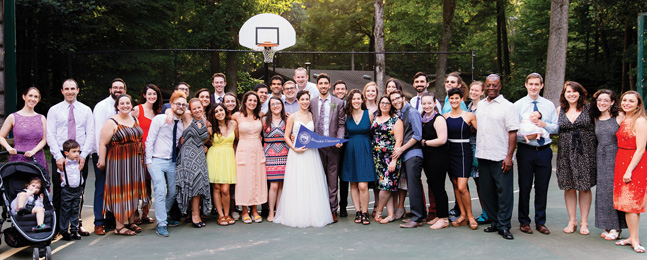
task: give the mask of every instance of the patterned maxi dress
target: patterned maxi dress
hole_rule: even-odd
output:
[[[396,142],[393,130],[393,128],[399,117],[393,117],[382,123],[378,123],[376,119],[371,127],[373,153],[374,161],[378,178],[378,186],[380,190],[391,191],[397,191],[401,165],[400,160],[396,163],[396,168],[394,172],[388,172],[388,165],[391,161],[392,155]]]
[[[200,120],[193,119],[191,123],[183,132],[182,136],[184,141],[178,154],[175,179],[177,194],[176,198],[181,211],[186,214],[191,198],[198,196],[202,196],[202,213],[206,215],[208,211],[210,203],[210,190],[207,163],[203,145],[209,135],[205,124]]]
[[[137,122],[131,127],[119,124],[113,119],[112,119],[117,125],[117,129],[113,135],[109,144],[106,158],[104,200],[103,215],[107,212],[112,212],[119,223],[127,223],[130,215],[134,213],[138,206],[139,200],[142,200],[144,206],[148,205],[149,201],[145,185],[145,174],[144,153],[142,139],[144,133]]]
[[[14,125],[12,130],[14,137],[14,148],[19,151],[29,151],[36,147],[43,137],[42,115],[38,114],[31,116],[23,116],[18,113],[13,113],[14,117]],[[42,149],[33,156],[40,165],[44,167],[47,172],[49,172],[43,150]],[[33,162],[32,159],[20,154],[10,155],[9,160],[11,162],[16,161]]]
[[[573,123],[570,122],[566,115],[564,110],[560,110],[558,119],[559,131],[559,137],[556,173],[558,181],[558,185],[561,190],[590,190],[596,183],[596,160],[597,140],[595,134],[595,127],[593,121],[589,115],[589,104],[587,104]]]
[[[267,180],[271,182],[278,181],[283,181],[286,167],[287,157],[289,150],[289,148],[285,142],[284,138],[285,130],[285,124],[282,119],[277,126],[270,122],[271,127],[266,127],[263,132],[264,136],[264,151],[266,158],[266,170]]]

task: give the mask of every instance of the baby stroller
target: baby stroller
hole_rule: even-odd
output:
[[[23,162],[10,162],[0,165],[0,191],[2,199],[0,202],[5,206],[5,212],[0,220],[0,231],[2,228],[2,223],[6,221],[7,217],[11,220],[12,226],[3,230],[5,241],[10,247],[20,247],[32,245],[37,245],[33,250],[33,259],[38,259],[43,256],[47,259],[51,259],[51,251],[50,244],[55,234],[56,220],[56,216],[53,205],[49,198],[49,194],[50,180],[44,168],[34,160],[33,163]],[[36,214],[28,214],[22,215],[14,214],[9,207],[14,198],[21,192],[32,177],[39,177],[42,181],[42,185],[41,190],[44,194],[43,204],[45,205],[45,216],[44,223],[52,227],[51,231],[37,232],[31,230],[37,225],[36,218]],[[0,152],[0,156],[9,152]],[[17,152],[21,155],[25,152]]]

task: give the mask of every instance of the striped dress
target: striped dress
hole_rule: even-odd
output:
[[[117,125],[117,129],[113,135],[108,147],[106,160],[103,215],[108,211],[113,213],[117,221],[121,223],[127,223],[129,218],[137,209],[139,200],[143,200],[143,206],[148,205],[149,199],[145,185],[145,173],[144,154],[142,138],[143,136],[143,131],[137,122],[131,127],[119,124],[115,120],[111,118]]]
[[[272,122],[270,127],[266,127],[263,132],[264,134],[264,151],[266,158],[266,168],[267,180],[271,182],[274,181],[283,181],[289,149],[284,139],[285,124],[282,119],[276,127]]]
[[[202,196],[202,213],[206,215],[210,204],[210,190],[207,163],[203,146],[209,135],[205,124],[200,120],[193,119],[192,123],[184,130],[182,135],[184,142],[178,154],[175,178],[175,182],[177,193],[176,199],[181,212],[186,214],[191,198],[198,196]]]

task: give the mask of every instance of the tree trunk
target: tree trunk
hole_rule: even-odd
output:
[[[500,17],[499,13],[501,12],[500,9],[500,2],[496,0],[497,20],[497,73],[502,74],[503,69],[502,48],[502,34]]]
[[[629,89],[628,82],[629,84],[629,77],[628,73],[629,69],[629,63],[624,61],[624,59],[623,58],[622,67],[622,82],[621,89],[620,93],[624,93],[626,89]],[[624,30],[623,45],[623,54],[626,53],[629,46],[629,41],[631,40],[630,33],[630,27],[628,22],[626,18],[625,20]]]
[[[509,76],[511,71],[510,64],[510,57],[509,59],[510,53],[508,40],[507,33],[508,35],[507,28],[507,19],[505,11],[506,3],[504,0],[499,0],[498,2],[500,7],[499,20],[501,31],[502,41],[501,45],[503,54],[503,72],[505,76]]]
[[[384,39],[384,4],[383,0],[375,0],[374,3],[374,30],[373,34],[375,39],[375,52],[385,52]],[[385,88],[384,84],[385,78],[385,53],[379,53],[375,55],[376,59],[375,67],[376,77],[375,81],[378,87],[380,93],[385,93]]]
[[[226,68],[227,84],[225,90],[227,92],[237,93],[238,86],[237,84],[238,80],[237,76],[238,68],[237,70],[238,62],[238,57],[237,59],[238,53],[236,52],[227,52],[226,55]]]
[[[452,34],[452,24],[456,6],[456,0],[443,0],[443,25],[442,29],[441,36],[438,43],[438,52],[445,52],[449,51],[449,47],[451,42]],[[444,86],[444,79],[447,69],[447,64],[448,58],[447,54],[439,54],[438,57],[436,67],[436,73],[435,90],[436,96],[439,100],[443,100],[446,93]]]
[[[552,0],[551,6],[550,25],[549,40],[547,53],[547,61],[545,87],[544,96],[555,104],[559,104],[559,99],[565,78],[566,57],[567,49],[568,24],[569,10],[569,0]]]

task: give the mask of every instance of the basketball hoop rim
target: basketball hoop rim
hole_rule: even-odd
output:
[[[261,43],[256,45],[259,47],[266,48],[277,47],[278,45],[279,44],[271,43]]]

